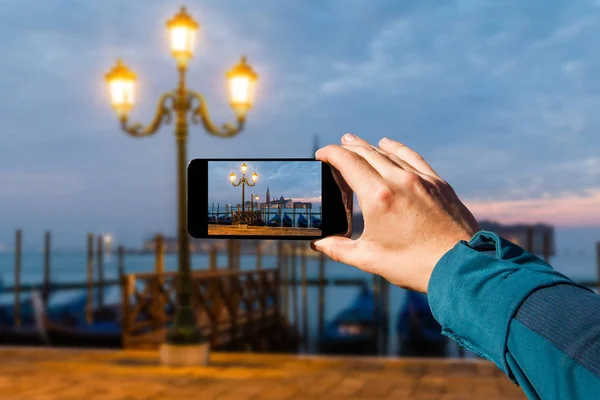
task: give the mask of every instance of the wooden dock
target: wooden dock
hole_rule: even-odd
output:
[[[287,355],[263,355],[243,353],[211,353],[211,365],[204,367],[182,368],[168,368],[159,365],[157,351],[86,351],[71,349],[16,349],[0,348],[0,390],[3,400],[43,399],[48,400],[124,400],[233,399],[237,400],[280,399],[378,399],[499,400],[526,399],[522,391],[507,378],[490,362],[478,360],[434,359],[349,358],[310,357]]]

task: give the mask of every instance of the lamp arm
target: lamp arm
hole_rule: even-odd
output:
[[[232,182],[232,184],[234,187],[238,187],[242,184],[242,180],[241,180],[236,184]]]
[[[207,132],[218,137],[231,137],[237,134],[243,130],[245,123],[245,117],[237,117],[237,124],[225,123],[220,127],[214,124],[211,120],[208,111],[206,101],[200,93],[193,91],[188,91],[188,103],[191,107],[191,121],[195,124],[202,123]],[[197,103],[195,107],[193,106],[194,102]]]
[[[246,182],[247,186],[252,187],[256,185],[256,184],[255,182],[251,183],[248,181]]]
[[[173,92],[167,92],[160,97],[154,117],[149,125],[145,126],[138,122],[129,124],[127,115],[121,118],[121,129],[131,136],[136,137],[142,137],[149,136],[155,133],[163,123],[167,124],[171,122],[171,114],[175,108],[176,98],[176,94]]]

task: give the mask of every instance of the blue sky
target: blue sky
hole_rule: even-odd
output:
[[[316,161],[279,162],[275,161],[248,161],[244,163],[248,166],[246,176],[251,182],[251,175],[255,172],[260,176],[254,187],[245,187],[245,201],[250,201],[252,194],[259,196],[258,204],[265,201],[267,188],[269,188],[271,200],[278,199],[282,196],[286,199],[290,198],[294,201],[312,202],[318,213],[318,207],[321,203],[321,163]],[[214,201],[215,210],[220,202],[220,210],[224,211],[224,204],[230,204],[234,206],[241,203],[242,186],[234,187],[228,177],[232,172],[236,174],[236,183],[238,183],[242,176],[240,168],[242,162],[225,161],[211,161],[208,165],[208,194],[209,208]]]
[[[245,53],[260,77],[256,106],[249,114],[247,129],[233,140],[210,137],[198,126],[191,131],[188,157],[307,157],[313,155],[313,136],[318,135],[320,144],[335,143],[348,130],[376,143],[383,135],[399,140],[419,151],[453,187],[479,218],[490,217],[501,221],[548,222],[563,226],[600,227],[600,46],[600,1],[536,1],[328,0],[294,1],[206,0],[186,2],[189,11],[201,25],[196,55],[190,65],[189,84],[206,95],[213,119],[219,123],[233,118],[226,97],[224,73]],[[170,125],[151,138],[133,139],[120,131],[109,101],[103,76],[119,56],[138,74],[137,104],[131,118],[145,122],[151,118],[159,95],[176,84],[175,64],[170,56],[164,23],[182,3],[162,0],[94,1],[72,0],[0,0],[0,32],[3,42],[0,66],[0,105],[3,137],[0,154],[0,243],[12,243],[15,228],[24,228],[26,246],[40,246],[45,228],[53,230],[55,245],[84,247],[86,232],[110,232],[129,245],[137,245],[148,232],[175,233],[175,142]]]

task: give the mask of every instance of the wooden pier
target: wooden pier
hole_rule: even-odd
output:
[[[326,275],[326,257],[309,249],[306,241],[276,241],[274,265],[265,265],[264,252],[261,241],[255,241],[256,268],[249,271],[240,271],[240,240],[227,240],[227,261],[225,265],[217,265],[218,254],[216,245],[210,248],[208,269],[193,271],[192,285],[194,289],[192,297],[200,326],[214,348],[237,350],[307,352],[315,351],[314,344],[322,338],[325,330],[325,305],[327,301],[327,286],[371,287],[375,300],[375,314],[383,316],[375,328],[376,354],[390,354],[389,329],[391,315],[389,283],[379,277],[345,278]],[[154,247],[155,254],[154,271],[135,275],[126,272],[123,247],[117,250],[119,279],[106,279],[103,272],[102,242],[88,234],[87,281],[52,283],[51,278],[51,236],[49,232],[44,235],[43,280],[36,284],[22,284],[21,279],[22,258],[21,253],[22,233],[19,229],[15,236],[15,280],[13,285],[1,288],[4,293],[14,293],[13,311],[15,316],[11,326],[0,326],[0,344],[9,332],[13,337],[23,324],[24,292],[40,292],[47,303],[49,296],[61,291],[78,289],[87,294],[85,317],[87,324],[93,325],[104,311],[98,308],[104,305],[105,299],[97,293],[99,288],[120,287],[122,299],[116,311],[122,328],[119,346],[127,348],[155,348],[164,340],[166,329],[172,318],[175,307],[175,282],[178,274],[165,271],[165,248],[162,236],[157,234]],[[311,285],[318,288],[317,308],[309,308],[308,289]],[[308,257],[317,257],[316,270],[309,279]],[[310,320],[316,316],[317,333],[309,338]],[[579,282],[600,289],[599,281]],[[598,270],[600,276],[600,243],[597,244]],[[550,245],[546,237],[543,248],[549,253]],[[526,248],[532,246],[532,240],[526,240]],[[544,259],[549,259],[549,254],[544,254]]]

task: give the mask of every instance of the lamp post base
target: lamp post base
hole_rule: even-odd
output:
[[[174,324],[168,329],[166,337],[166,343],[172,345],[199,345],[205,342],[202,332],[197,324],[195,312],[191,307],[187,307],[177,306],[174,318]]]
[[[159,351],[161,364],[164,365],[174,367],[199,366],[206,366],[209,362],[209,343],[204,343],[200,344],[176,345],[166,343],[161,345]]]

